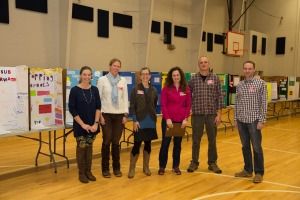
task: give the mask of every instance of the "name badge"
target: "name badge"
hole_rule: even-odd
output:
[[[255,87],[249,87],[248,90],[250,91],[254,91],[255,89]]]
[[[207,80],[207,84],[210,85],[210,84],[214,84],[214,80]]]
[[[144,94],[144,91],[142,90],[137,90],[137,94]]]
[[[181,96],[185,96],[186,94],[182,92],[180,92],[179,95]]]

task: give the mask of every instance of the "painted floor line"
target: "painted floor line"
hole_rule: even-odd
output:
[[[300,155],[300,153],[287,151],[281,150],[276,149],[266,148],[263,147],[264,150],[268,150],[273,151],[285,153],[297,155]],[[227,141],[217,140],[219,142],[227,143],[232,144],[241,145],[241,143],[231,142]]]
[[[238,191],[235,191],[225,192],[213,194],[208,195],[204,196],[198,197],[192,200],[200,200],[213,197],[226,195],[240,193],[255,193],[253,192],[260,193],[264,192],[267,193],[289,193],[300,194],[300,191],[281,190],[242,190]]]

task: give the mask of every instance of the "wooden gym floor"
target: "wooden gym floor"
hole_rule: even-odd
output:
[[[234,174],[243,169],[243,161],[239,136],[235,128],[233,132],[228,126],[226,132],[222,129],[218,130],[217,144],[219,160],[218,165],[223,170],[223,174],[215,174],[207,169],[207,148],[208,144],[206,135],[203,136],[200,153],[200,166],[193,174],[186,171],[190,163],[192,140],[190,134],[188,142],[185,136],[182,142],[181,162],[180,167],[183,175],[176,175],[171,172],[172,156],[172,142],[169,151],[169,159],[165,175],[161,176],[157,175],[158,167],[158,157],[160,145],[160,139],[152,142],[152,150],[150,164],[152,175],[147,177],[142,171],[142,155],[140,155],[137,165],[135,177],[131,179],[127,178],[129,162],[129,155],[132,145],[127,148],[126,144],[122,143],[121,160],[123,177],[119,178],[112,175],[111,179],[102,178],[100,162],[101,134],[96,140],[94,145],[93,174],[97,177],[97,181],[86,184],[79,183],[78,172],[75,157],[75,140],[71,134],[67,139],[66,146],[66,154],[70,160],[70,168],[66,168],[66,161],[62,158],[55,156],[58,167],[58,172],[54,173],[53,167],[47,156],[39,155],[39,166],[33,165],[39,142],[17,137],[0,138],[0,200],[15,199],[90,199],[211,199],[270,199],[274,200],[289,199],[300,199],[300,155],[300,113],[293,117],[289,115],[280,117],[278,121],[274,118],[269,119],[263,131],[263,146],[265,161],[265,172],[264,181],[259,184],[254,184],[251,178],[235,178]],[[158,131],[161,136],[160,119],[158,123]],[[48,147],[44,145],[42,150],[46,152]],[[58,153],[61,148],[61,141],[58,145]],[[129,123],[125,126],[131,128],[133,124]],[[39,134],[31,134],[33,138]],[[126,137],[131,133],[126,132]],[[187,131],[191,134],[191,128]]]

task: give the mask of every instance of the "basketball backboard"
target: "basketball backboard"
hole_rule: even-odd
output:
[[[226,55],[231,56],[243,56],[244,54],[247,50],[244,49],[244,34],[230,31],[227,31],[226,44]]]

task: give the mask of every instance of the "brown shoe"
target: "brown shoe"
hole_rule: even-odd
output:
[[[235,175],[235,177],[252,177],[252,173],[249,172],[243,169],[241,172],[237,172]]]
[[[261,183],[263,180],[263,175],[257,173],[254,178],[253,181],[253,183]]]
[[[191,161],[191,162],[188,169],[186,170],[189,172],[193,172],[197,169],[199,164],[197,164]]]
[[[222,173],[222,171],[218,166],[216,163],[212,163],[214,164],[209,165],[208,169],[211,170],[216,173]]]

